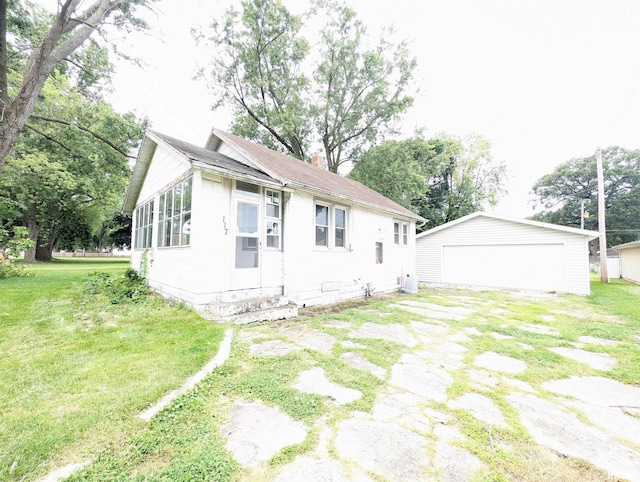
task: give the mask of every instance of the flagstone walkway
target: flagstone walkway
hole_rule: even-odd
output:
[[[640,482],[640,419],[630,411],[640,407],[640,389],[598,376],[574,377],[546,382],[541,390],[513,377],[524,372],[528,364],[516,358],[488,351],[473,357],[470,364],[465,365],[466,343],[479,336],[510,340],[514,337],[497,333],[483,334],[474,327],[455,331],[449,322],[463,320],[477,311],[479,306],[472,297],[461,297],[456,307],[408,300],[389,305],[415,314],[415,320],[408,325],[383,323],[387,313],[371,311],[370,320],[356,327],[341,319],[327,323],[332,329],[345,330],[349,339],[341,344],[354,349],[339,356],[355,370],[366,371],[387,382],[378,395],[370,413],[354,411],[331,426],[324,417],[314,428],[306,426],[274,407],[257,400],[238,400],[230,414],[231,422],[222,428],[228,448],[238,462],[248,469],[247,480],[256,480],[250,468],[261,467],[285,446],[301,443],[312,428],[320,431],[319,441],[314,450],[298,457],[279,469],[272,479],[280,482],[299,481],[466,481],[483,471],[483,462],[465,447],[466,439],[449,410],[464,410],[484,427],[490,439],[493,428],[512,430],[501,407],[492,399],[492,391],[499,386],[509,388],[508,402],[534,441],[560,455],[583,459],[617,477]],[[328,355],[337,342],[335,337],[302,324],[281,328],[274,324],[269,334],[286,340],[262,340],[260,335],[241,334],[252,354],[265,357],[282,356],[295,350],[307,349]],[[322,368],[315,367],[300,373],[292,386],[300,391],[322,395],[330,406],[341,407],[361,397],[360,391],[331,382]],[[609,346],[619,342],[602,338],[582,337],[575,348],[557,347],[551,351],[604,372],[615,367],[616,359],[607,354],[583,350],[584,346]],[[382,340],[402,346],[405,352],[390,370],[377,366],[356,351],[362,339]],[[456,375],[466,375],[473,391],[451,398],[446,394]],[[521,323],[521,330],[551,337],[560,335],[556,329],[545,324]],[[508,316],[508,310],[495,308],[496,316]],[[511,450],[510,446],[492,447],[496,450]],[[544,321],[553,324],[553,318],[550,314]]]

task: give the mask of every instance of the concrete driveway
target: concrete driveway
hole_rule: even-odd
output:
[[[300,392],[320,395],[329,410],[311,424],[296,421],[275,404],[258,399],[236,399],[221,432],[233,457],[243,466],[242,480],[311,481],[407,481],[520,480],[640,480],[640,387],[627,385],[606,376],[618,363],[611,350],[624,342],[639,348],[639,339],[623,341],[577,333],[563,333],[562,318],[600,315],[572,313],[571,302],[561,297],[513,293],[496,296],[464,291],[442,290],[427,298],[418,296],[396,296],[373,308],[362,308],[357,318],[325,314],[321,323],[304,317],[297,320],[237,328],[235,339],[253,355],[266,360],[300,351],[319,358],[335,356],[346,369],[381,380],[369,410],[354,408],[363,395],[359,389],[339,383],[319,363],[300,372],[290,386]],[[533,362],[557,355],[577,370],[577,375],[536,381]],[[367,342],[375,340],[400,349],[393,362],[384,367],[372,362]],[[285,463],[268,463],[285,448],[304,443],[309,448]],[[524,316],[513,309],[527,303],[537,315]],[[397,322],[399,310],[405,315]]]

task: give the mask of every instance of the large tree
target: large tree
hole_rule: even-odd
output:
[[[26,251],[25,260],[50,260],[53,249],[58,243],[87,245],[118,208],[129,172],[127,158],[140,141],[146,121],[139,122],[132,114],[119,114],[103,100],[103,93],[109,89],[112,67],[108,60],[108,47],[90,39],[61,62],[54,65],[40,90],[29,117],[15,140],[3,166],[0,178],[0,200],[10,213],[0,221],[4,229],[27,225],[30,238],[34,241],[35,249]],[[11,34],[5,72],[10,92],[16,90],[22,79],[29,53],[38,48],[50,30],[53,16],[35,3],[12,0],[6,13],[7,29]],[[125,25],[134,20],[129,12],[113,16],[113,21]],[[117,9],[128,9],[124,2]]]
[[[0,169],[33,112],[41,91],[56,66],[63,62],[73,65],[80,75],[91,70],[75,62],[74,56],[95,32],[103,33],[105,25],[109,22],[121,28],[142,28],[146,25],[134,15],[137,7],[147,5],[154,0],[96,0],[88,4],[80,0],[58,0],[56,13],[49,15],[43,13],[41,8],[27,0],[0,0]],[[12,32],[12,36],[7,35],[8,30]]]
[[[416,63],[404,42],[394,44],[388,40],[388,32],[372,47],[367,46],[366,29],[353,10],[337,2],[315,1],[313,12],[323,20],[323,27],[314,42],[303,36],[303,27],[313,24],[306,15],[307,23],[289,12],[279,0],[243,0],[241,12],[230,8],[221,22],[214,22],[209,32],[199,34],[200,38],[206,38],[212,50],[212,66],[202,73],[218,97],[214,107],[230,106],[235,114],[232,132],[284,151],[301,159],[308,159],[310,149],[322,149],[330,171],[337,172],[340,165],[358,159],[361,153],[393,130],[394,123],[414,102],[408,93]]]
[[[492,159],[489,141],[475,135],[462,138],[442,134],[430,140],[412,139],[401,141],[389,141],[368,151],[356,165],[349,175],[357,180],[423,216],[427,221],[422,229],[434,227],[496,204],[504,191],[506,177],[505,164]]]
[[[558,165],[555,170],[539,179],[532,188],[536,204],[544,209],[533,217],[539,220],[569,226],[580,227],[582,207],[590,215],[584,219],[584,228],[598,230],[597,211],[598,202],[597,197],[598,188],[597,183],[596,154],[588,157],[575,158]],[[640,239],[640,150],[628,150],[618,147],[609,147],[601,151],[603,161],[607,238],[607,245],[613,245]]]
[[[26,251],[25,262],[51,260],[53,250],[60,241],[69,246],[86,246],[119,206],[129,173],[127,153],[137,145],[141,138],[145,123],[141,123],[131,114],[120,115],[100,98],[99,94],[80,77],[74,77],[73,84],[67,75],[56,69],[43,88],[33,114],[18,138],[0,176],[0,196],[11,209],[11,216],[3,223],[11,226],[22,225],[28,227],[29,236],[34,242],[35,249]]]

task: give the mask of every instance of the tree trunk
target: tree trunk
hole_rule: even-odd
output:
[[[37,245],[39,234],[40,229],[35,222],[30,220],[27,224],[28,232],[28,238],[35,242],[34,246],[38,246]],[[25,250],[24,261],[26,263],[34,263],[36,260],[36,247],[31,249]]]
[[[0,113],[2,113],[7,104],[9,99],[8,94],[7,69],[7,60],[6,29],[7,25],[6,21],[7,5],[7,0],[0,0]]]
[[[39,240],[36,246],[35,253],[35,257],[36,261],[51,262],[53,259],[52,252],[53,254],[54,240]]]

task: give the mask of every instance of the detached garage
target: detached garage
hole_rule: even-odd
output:
[[[624,279],[638,283],[640,283],[640,241],[636,241],[616,246],[614,248],[620,252],[620,276]]]
[[[416,238],[417,275],[420,282],[439,283],[510,289],[564,292],[586,295],[590,294],[590,282],[588,252],[588,241],[599,236],[596,232],[528,220],[512,218],[481,212],[477,212],[420,234]]]

